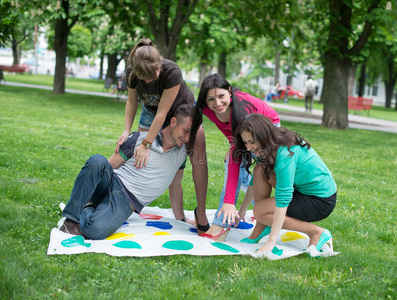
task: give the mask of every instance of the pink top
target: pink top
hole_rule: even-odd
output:
[[[224,203],[235,204],[235,198],[239,175],[239,170],[240,162],[235,161],[232,156],[230,156],[228,166],[228,171],[226,188],[226,192],[224,198]],[[265,102],[244,92],[239,91],[234,94],[238,100],[242,99],[247,101],[251,103],[258,110],[255,112],[262,114],[267,117],[275,124],[280,122],[279,117],[276,111]],[[231,145],[233,141],[232,127],[231,129],[232,113],[228,123],[224,123],[219,120],[216,116],[215,112],[206,106],[203,111],[203,114],[209,118],[219,129],[226,137],[229,141]]]

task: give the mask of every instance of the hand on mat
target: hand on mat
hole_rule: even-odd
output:
[[[254,253],[265,252],[271,252],[275,246],[276,242],[271,240],[270,241],[270,237],[269,240],[268,240]]]
[[[142,144],[136,148],[134,153],[135,161],[134,165],[136,168],[140,168],[145,167],[148,160],[149,154],[151,149],[144,146]]]
[[[238,214],[240,218],[240,221],[241,219],[244,223],[245,221],[246,210],[242,210],[241,207],[238,212]]]
[[[128,137],[129,136],[129,132],[128,131],[124,131],[122,135],[119,138],[114,152],[117,153],[119,152],[120,147],[125,141]]]
[[[239,220],[240,218],[236,210],[235,205],[231,204],[224,203],[221,208],[219,212],[218,217],[223,213],[224,215],[223,220],[223,224],[236,227],[238,225],[238,221],[236,225],[236,219]]]

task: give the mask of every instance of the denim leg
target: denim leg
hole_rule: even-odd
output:
[[[219,206],[215,214],[214,219],[212,223],[213,225],[224,226],[223,223],[223,212],[220,217],[217,217],[218,214],[224,202],[224,198],[226,190],[227,179],[228,171],[228,164],[229,158],[228,158],[225,164],[224,179],[223,189],[222,190],[219,202]],[[238,197],[238,195],[240,190],[242,179],[241,173],[241,169],[240,170],[240,174],[236,191],[235,202],[236,204]],[[241,168],[241,164],[240,167]]]
[[[252,175],[248,173],[248,172],[246,169],[246,164],[242,163],[240,166],[240,171],[239,175],[241,179],[241,190],[245,192],[245,194],[247,190],[251,179]]]
[[[86,234],[86,228],[84,224],[86,221],[86,217],[88,212],[94,213],[100,207],[103,211],[103,204],[118,200],[117,195],[112,192],[116,188],[120,195],[120,190],[124,190],[115,183],[113,168],[105,157],[100,155],[95,155],[89,158],[77,177],[68,204],[64,207],[63,216],[80,223],[80,229],[87,238],[91,238],[91,233]],[[110,221],[107,225],[107,216],[105,216],[105,227],[100,228],[100,232],[106,232],[106,226],[111,225]],[[130,206],[127,198],[128,207],[123,209],[128,211],[130,215],[133,212]],[[90,207],[84,208],[90,200],[96,208]],[[128,215],[116,229],[128,218]],[[117,214],[116,210],[112,213]]]
[[[118,180],[113,180],[109,187],[109,192],[96,207],[87,207],[82,211],[80,219],[80,229],[86,238],[97,240],[104,239],[116,231],[128,218],[132,212],[128,196]]]

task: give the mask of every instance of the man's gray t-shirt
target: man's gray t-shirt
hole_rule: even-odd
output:
[[[116,169],[114,171],[128,191],[133,194],[142,206],[147,206],[157,198],[162,195],[172,182],[178,170],[185,161],[187,156],[185,144],[181,147],[175,146],[164,153],[161,135],[160,132],[152,144],[146,166],[138,170],[134,165],[135,159],[133,156],[135,148],[139,146],[148,133],[146,132],[133,132],[121,146],[119,152],[126,161],[123,165]]]

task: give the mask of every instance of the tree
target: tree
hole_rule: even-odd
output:
[[[347,107],[348,85],[348,76],[350,69],[353,65],[353,57],[358,55],[365,45],[373,29],[373,21],[376,20],[376,16],[381,13],[380,8],[381,0],[361,1],[360,5],[350,0],[329,0],[329,31],[327,45],[327,49],[324,56],[325,60],[324,67],[324,83],[322,96],[324,104],[324,109],[322,125],[331,128],[340,129],[344,129],[348,128],[348,111]],[[362,30],[360,34],[356,34],[352,29],[352,17],[357,18],[358,22],[363,24]]]
[[[191,15],[193,12],[198,0],[147,0],[144,7],[149,17],[148,20],[148,24],[155,38],[155,40],[163,56],[171,60],[175,61],[176,57],[176,51],[180,36],[183,26],[187,24]]]

